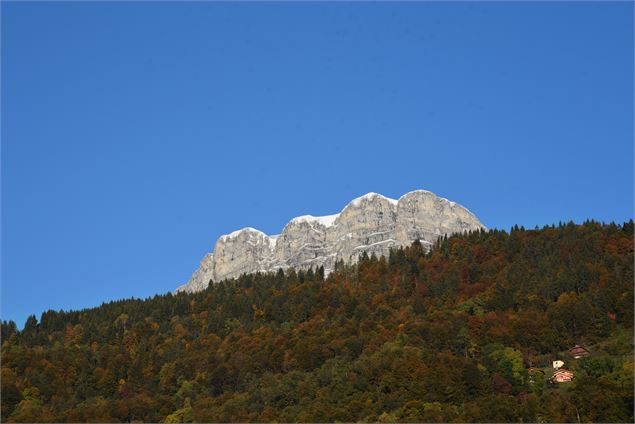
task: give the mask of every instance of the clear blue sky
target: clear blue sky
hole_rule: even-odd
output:
[[[2,3],[2,318],[16,320],[20,327],[29,313],[100,305],[101,301],[166,293],[186,281],[219,235],[249,225],[274,235],[294,215],[336,213],[351,199],[372,190],[393,197],[421,187],[465,205],[487,226],[507,229],[514,224],[531,227],[571,220],[625,221],[633,216],[633,3],[321,3],[230,4],[210,3]]]

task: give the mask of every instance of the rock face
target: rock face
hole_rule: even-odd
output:
[[[485,228],[474,215],[462,206],[424,190],[417,190],[404,195],[398,200],[391,199],[376,193],[370,193],[353,200],[338,214],[319,217],[307,215],[292,219],[284,228],[280,235],[269,236],[253,228],[248,227],[220,237],[216,243],[214,252],[206,255],[188,282],[175,290],[193,292],[205,289],[210,281],[216,282],[237,277],[245,273],[274,271],[292,267],[299,269],[324,266],[326,275],[332,271],[337,260],[353,264],[363,252],[387,256],[391,247],[406,246],[417,240],[428,246],[432,245],[438,237],[448,234]]]

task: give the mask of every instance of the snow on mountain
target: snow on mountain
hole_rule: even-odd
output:
[[[339,214],[332,214],[334,215],[320,216],[304,215],[292,219],[290,222],[308,222],[310,223],[315,222],[320,224],[326,227],[329,227],[333,225],[335,221],[339,216]]]

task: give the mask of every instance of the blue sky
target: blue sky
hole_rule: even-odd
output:
[[[350,200],[371,190],[393,197],[421,187],[469,207],[486,226],[506,229],[515,224],[531,227],[571,220],[625,221],[633,216],[633,5],[629,3],[304,3],[2,3],[2,317],[22,324],[29,313],[100,305],[102,301],[164,293],[185,282],[219,235],[249,225],[274,235],[295,215],[336,213]]]

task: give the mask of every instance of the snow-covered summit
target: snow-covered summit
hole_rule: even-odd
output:
[[[247,227],[222,236],[216,242],[214,252],[207,254],[189,281],[176,290],[195,291],[204,289],[210,281],[216,282],[237,277],[241,274],[290,268],[304,269],[323,266],[327,275],[333,269],[336,261],[355,262],[363,252],[387,255],[391,248],[407,245],[418,239],[428,247],[439,237],[448,234],[484,228],[475,216],[462,206],[425,190],[416,190],[405,194],[397,200],[372,192],[354,199],[343,208],[340,213],[324,216],[304,215],[291,219],[279,235],[270,236],[252,227]]]
[[[242,235],[242,234],[249,233],[259,236],[263,236],[268,237],[265,233],[252,227],[244,227],[244,228],[234,231],[229,234],[220,236],[220,240],[221,240],[225,241],[229,239],[234,239]]]
[[[354,199],[348,204],[353,206],[358,207],[362,204],[363,201],[371,201],[378,198],[386,200],[392,204],[396,206],[398,202],[397,200],[384,196],[378,193],[372,192],[368,193],[364,195]]]

